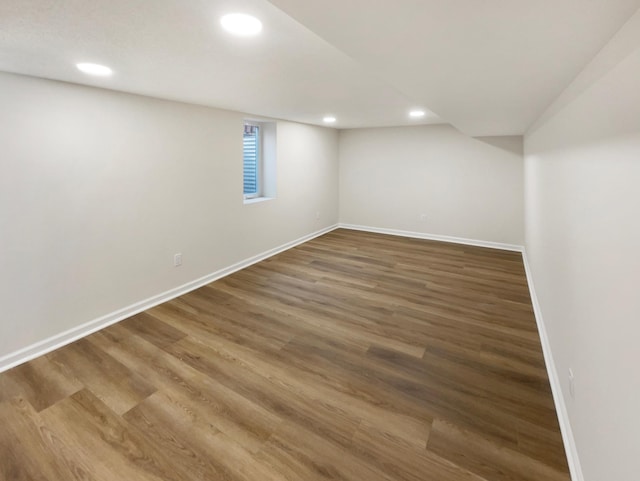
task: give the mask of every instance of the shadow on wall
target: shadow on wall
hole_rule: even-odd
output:
[[[480,137],[473,137],[474,139],[500,149],[520,156],[524,155],[522,136],[482,136]]]

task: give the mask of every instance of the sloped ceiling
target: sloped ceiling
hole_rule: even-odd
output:
[[[471,136],[522,134],[640,6],[640,0],[399,0],[390,1],[340,0],[304,1],[294,0],[3,0],[0,4],[0,70],[229,109],[265,116],[321,125],[324,114],[338,117],[337,128],[348,128],[448,122]],[[232,38],[219,27],[220,15],[238,11],[258,16],[265,26],[261,35],[253,38]],[[85,60],[110,65],[116,74],[106,79],[89,78],[76,70],[74,64]],[[409,120],[407,111],[416,106],[432,111],[423,120]]]

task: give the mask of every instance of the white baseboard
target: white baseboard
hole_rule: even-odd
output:
[[[195,280],[136,303],[40,341],[0,358],[0,373],[11,368],[45,354],[134,315],[192,291],[205,285],[265,259],[332,231],[339,227],[336,224],[307,235],[239,262]]]
[[[524,246],[518,245],[471,239],[449,236],[424,233],[400,230],[340,223],[338,227],[346,229],[399,236],[453,243],[511,251],[522,252]]]
[[[569,467],[572,481],[584,481],[584,479],[567,409],[561,387],[560,380],[553,357],[551,347],[542,314],[539,302],[535,291],[531,269],[528,260],[525,249],[523,252],[523,260],[533,308],[541,342],[546,367],[555,405]]]

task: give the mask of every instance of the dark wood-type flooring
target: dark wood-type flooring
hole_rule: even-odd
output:
[[[360,481],[566,481],[570,479],[520,255],[516,253],[343,230],[336,230],[4,373],[0,375],[0,480],[203,481],[347,480]]]

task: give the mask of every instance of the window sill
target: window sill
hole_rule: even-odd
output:
[[[273,200],[273,197],[256,197],[254,198],[244,199],[244,204],[254,204],[263,202],[271,200]]]

